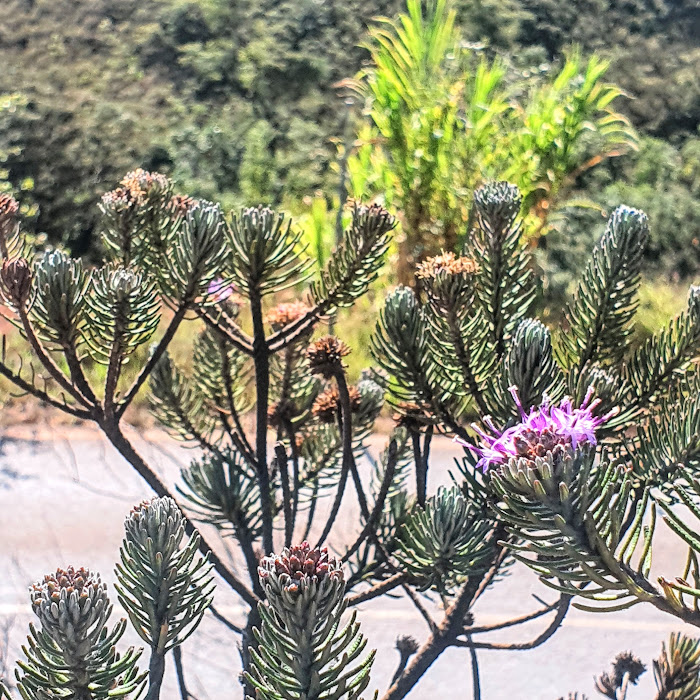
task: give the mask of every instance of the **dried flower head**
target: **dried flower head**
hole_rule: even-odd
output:
[[[311,371],[324,377],[329,378],[342,372],[346,366],[341,359],[351,353],[347,345],[334,336],[326,336],[314,342],[309,346],[306,352]]]
[[[168,190],[169,184],[168,178],[160,173],[146,171],[140,168],[131,171],[121,180],[120,185],[124,188],[130,191],[134,198],[142,201],[151,194],[159,195]]]
[[[267,321],[275,332],[276,331],[300,319],[310,310],[307,305],[299,301],[284,303],[278,305],[267,314]]]
[[[472,259],[465,257],[458,257],[452,252],[444,252],[437,256],[429,258],[418,265],[416,274],[426,292],[431,303],[440,309],[464,306],[468,305],[473,293],[472,278],[478,270],[478,266]]]
[[[314,402],[312,409],[313,414],[321,423],[334,423],[337,417],[339,408],[339,393],[336,386],[332,386],[320,393]],[[350,398],[350,406],[352,412],[356,412],[360,409],[362,402],[362,397],[359,390],[354,386],[349,386],[348,391]]]
[[[0,280],[3,295],[8,302],[16,308],[24,307],[30,295],[32,278],[31,270],[28,262],[24,259],[21,258],[17,259],[4,261],[0,270]]]
[[[40,620],[42,628],[65,653],[74,657],[84,656],[90,651],[111,611],[106,584],[102,583],[99,576],[84,568],[76,569],[70,565],[67,569],[58,569],[30,587],[30,597],[33,610]]]
[[[593,412],[600,402],[599,398],[592,401],[593,389],[589,389],[580,407],[574,408],[569,397],[565,398],[558,406],[552,406],[547,400],[538,408],[533,408],[529,414],[525,413],[521,404],[515,387],[511,387],[510,391],[520,412],[521,422],[503,431],[498,430],[489,417],[484,421],[492,434],[488,434],[476,426],[473,426],[484,442],[480,448],[458,439],[457,441],[477,453],[480,458],[476,466],[486,472],[491,467],[507,463],[511,459],[523,458],[533,460],[551,455],[557,457],[567,453],[573,453],[580,445],[596,445],[596,430],[618,411],[613,411],[603,416],[595,416]]]
[[[407,658],[416,653],[419,649],[419,645],[416,639],[409,635],[404,635],[397,637],[395,646],[401,656]]]
[[[296,419],[300,415],[300,411],[295,402],[287,399],[282,400],[271,403],[268,409],[268,423],[273,428],[277,428],[288,424]]]
[[[263,585],[269,584],[274,581],[278,582],[281,588],[289,593],[299,592],[301,588],[312,582],[316,584],[320,583],[327,579],[343,581],[343,572],[336,559],[328,555],[327,547],[313,548],[305,541],[300,544],[284,549],[281,554],[263,557],[258,568],[258,574]]]

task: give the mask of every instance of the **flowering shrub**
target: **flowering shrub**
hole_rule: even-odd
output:
[[[37,362],[30,374],[3,356],[0,373],[18,388],[78,418],[93,422],[157,494],[128,515],[117,573],[117,596],[150,654],[147,674],[137,670],[138,651],[115,652],[126,622],[107,628],[111,606],[97,574],[77,569],[59,571],[31,590],[41,629],[33,629],[15,680],[22,698],[136,697],[143,686],[149,700],[160,697],[166,656],[172,650],[181,673],[180,646],[211,607],[214,581],[233,590],[245,607],[245,621],[229,625],[240,637],[243,693],[252,698],[353,699],[370,687],[374,652],[367,652],[354,608],[382,595],[406,595],[430,630],[423,641],[398,638],[399,664],[383,700],[406,698],[441,653],[453,645],[468,648],[476,672],[478,649],[532,649],[555,634],[571,605],[608,612],[644,603],[699,627],[700,573],[695,518],[700,518],[700,390],[694,364],[700,356],[700,288],[690,288],[686,311],[639,348],[632,339],[640,266],[649,228],[644,213],[623,207],[614,212],[566,309],[566,324],[554,334],[534,315],[537,285],[530,247],[521,235],[519,192],[506,182],[489,183],[474,193],[473,227],[460,254],[444,253],[420,264],[415,288],[399,287],[387,296],[372,341],[376,363],[353,385],[346,375],[347,344],[324,331],[327,317],[364,295],[382,265],[395,219],[380,206],[352,205],[352,220],[333,258],[309,285],[310,266],[299,235],[283,215],[259,206],[225,218],[218,205],[178,195],[165,177],[136,170],[102,200],[105,245],[110,259],[94,270],[56,250],[36,257],[24,245],[13,206],[0,209],[0,290]],[[166,429],[199,451],[182,473],[179,503],[123,432],[125,410],[148,383],[154,412]],[[544,607],[495,626],[477,624],[481,596],[497,594],[501,573],[515,560],[533,569],[554,595]],[[655,667],[661,698],[691,685],[699,656],[692,640],[674,637]],[[657,511],[688,548],[687,564],[672,574],[653,580],[649,573]],[[432,439],[445,434],[464,444],[464,457],[450,484],[436,484],[430,473]],[[391,405],[395,424],[368,480],[357,467],[385,401]],[[490,640],[491,631],[549,616],[543,631],[532,640],[503,645]],[[244,566],[234,570],[195,528],[196,521],[232,537]],[[598,684],[614,698],[640,675],[639,666],[620,662]],[[196,327],[190,372],[180,368],[167,352],[174,335]],[[353,498],[361,518],[353,532],[338,523],[340,508]],[[87,356],[105,365],[103,385],[97,387],[83,368]],[[155,337],[149,356],[134,352]],[[126,362],[142,364],[126,376]]]

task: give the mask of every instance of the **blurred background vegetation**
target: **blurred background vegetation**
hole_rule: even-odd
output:
[[[330,254],[335,238],[338,204],[346,195],[381,199],[402,212],[402,228],[384,284],[409,280],[412,262],[442,247],[455,247],[468,229],[469,201],[462,196],[486,177],[506,177],[523,188],[531,232],[546,281],[541,303],[555,309],[612,208],[620,203],[642,208],[651,216],[652,243],[646,257],[648,283],[643,295],[642,333],[683,306],[675,286],[697,278],[700,252],[700,10],[696,0],[482,0],[425,0],[434,23],[425,20],[419,0],[140,0],[2,0],[0,10],[0,190],[10,189],[23,204],[24,226],[42,241],[97,260],[100,254],[97,200],[134,167],[159,170],[176,179],[180,191],[221,202],[228,208],[261,202],[287,209],[297,217],[320,264]],[[345,333],[367,334],[370,326],[356,313]]]

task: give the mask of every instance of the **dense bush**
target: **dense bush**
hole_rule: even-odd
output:
[[[100,221],[107,258],[95,269],[57,250],[34,256],[20,230],[16,200],[0,198],[0,290],[35,360],[30,371],[3,355],[0,374],[17,388],[72,416],[93,422],[158,496],[130,513],[117,571],[119,600],[150,653],[148,674],[137,670],[138,650],[115,651],[126,622],[109,629],[110,598],[97,573],[78,568],[59,569],[31,588],[31,600],[41,628],[33,627],[15,678],[23,699],[133,697],[147,684],[147,700],[160,697],[166,657],[195,629],[211,602],[214,571],[244,605],[244,619],[229,625],[240,636],[244,692],[251,698],[355,699],[370,685],[373,659],[352,609],[364,601],[403,591],[430,628],[423,642],[399,638],[400,663],[383,700],[405,698],[446,648],[468,648],[479,695],[478,650],[532,649],[553,637],[571,606],[608,613],[645,603],[690,625],[700,626],[700,544],[695,533],[700,513],[700,406],[697,363],[700,358],[700,287],[690,287],[683,311],[639,348],[631,344],[649,222],[641,211],[622,206],[613,211],[564,309],[565,324],[555,336],[533,313],[538,283],[520,215],[522,195],[508,182],[490,182],[473,193],[472,229],[459,256],[447,251],[418,266],[419,291],[401,286],[388,294],[371,342],[376,365],[354,385],[347,380],[345,359],[352,350],[336,336],[324,335],[327,316],[361,298],[379,273],[396,221],[384,208],[353,203],[348,226],[333,256],[316,275],[296,230],[276,211],[259,205],[225,217],[217,204],[176,194],[166,176],[139,170],[130,173],[100,201]],[[148,381],[154,413],[167,429],[199,451],[182,471],[181,505],[124,433],[124,412]],[[482,595],[496,595],[503,572],[515,561],[532,569],[555,596],[541,608],[498,625],[479,625],[477,604]],[[697,688],[698,643],[674,636],[655,667],[660,699],[677,689]],[[687,559],[674,574],[650,575],[657,514],[688,549]],[[435,484],[430,472],[432,438],[451,435],[465,446],[463,461],[447,483]],[[397,417],[385,450],[363,479],[357,463],[368,456],[367,440],[387,399]],[[505,644],[489,641],[489,632],[545,616],[550,620],[535,639]],[[170,343],[197,318],[202,324],[187,372],[169,356]],[[241,566],[234,570],[209,544],[203,531],[213,526],[237,545]],[[637,660],[598,680],[614,697],[641,673]],[[355,532],[339,526],[338,513],[351,498],[361,515]],[[106,366],[100,382],[84,373],[89,358]],[[171,309],[161,333],[157,331],[164,307]],[[148,356],[135,352],[157,337]]]

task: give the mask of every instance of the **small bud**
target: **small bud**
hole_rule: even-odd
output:
[[[307,350],[307,358],[312,372],[321,375],[326,378],[330,378],[342,372],[346,366],[341,359],[351,353],[347,345],[334,336],[326,336],[311,344]]]
[[[31,288],[32,274],[28,263],[25,259],[21,259],[9,260],[4,261],[0,270],[0,280],[3,294],[9,303],[16,308],[23,308],[29,298]]]
[[[30,597],[34,613],[39,617],[44,632],[65,652],[78,657],[87,655],[93,648],[111,611],[106,584],[102,583],[99,576],[86,569],[69,566],[67,569],[58,568],[54,574],[49,574],[30,588]]]

